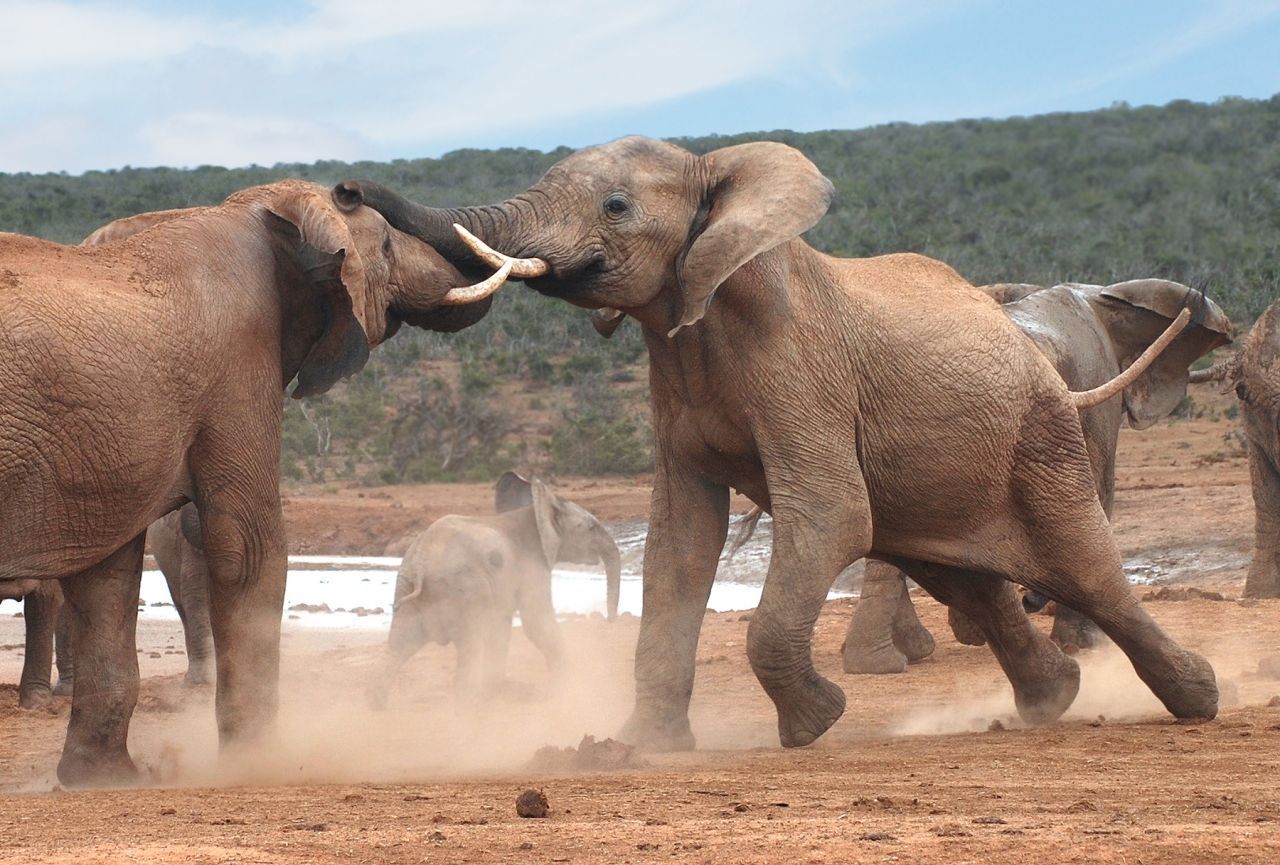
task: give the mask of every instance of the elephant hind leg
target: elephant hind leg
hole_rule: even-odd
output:
[[[76,681],[64,749],[57,771],[59,779],[68,786],[109,785],[133,781],[138,773],[127,751],[128,729],[140,686],[136,649],[137,604],[141,574],[144,535],[140,535],[97,565],[61,582],[71,616],[72,640],[76,649]]]
[[[893,622],[893,643],[906,657],[909,664],[915,664],[931,656],[936,648],[935,640],[919,618],[904,578]]]
[[[966,617],[981,631],[1013,687],[1016,705],[1020,716],[1029,723],[1048,723],[1060,717],[1074,700],[1079,688],[1080,672],[1076,662],[1062,653],[1029,619],[1022,608],[1019,594],[1011,583],[1001,577],[921,562],[904,562],[903,569],[933,596]]]
[[[905,594],[905,579],[898,570],[881,562],[867,560],[861,594],[850,618],[842,650],[843,670],[851,674],[895,674],[905,672],[910,658],[897,645],[897,619],[900,601]]]
[[[53,661],[54,637],[63,601],[61,590],[57,580],[43,580],[38,583],[36,589],[24,598],[24,614],[26,634],[24,663],[19,691],[20,706],[29,709],[41,708],[49,703],[53,697],[50,682]]]

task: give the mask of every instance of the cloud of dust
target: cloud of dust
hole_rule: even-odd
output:
[[[456,658],[453,646],[427,646],[404,666],[385,710],[371,710],[365,700],[365,686],[381,662],[384,634],[368,634],[359,649],[334,648],[334,632],[298,634],[284,644],[279,719],[269,741],[219,753],[211,698],[190,700],[180,713],[149,718],[141,714],[131,737],[131,749],[139,765],[150,771],[154,783],[168,786],[423,781],[474,775],[519,773],[539,747],[576,745],[585,733],[601,738],[615,735],[631,710],[633,695],[632,663],[638,620],[624,618],[612,624],[593,618],[563,624],[568,669],[560,682],[552,683],[541,656],[514,629],[507,686],[494,695],[468,700],[455,695],[452,682]]]

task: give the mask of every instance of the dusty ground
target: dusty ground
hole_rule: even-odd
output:
[[[1280,859],[1280,704],[1279,681],[1256,674],[1259,658],[1280,653],[1280,601],[1238,604],[1252,521],[1245,464],[1229,440],[1230,423],[1203,420],[1123,435],[1116,532],[1127,555],[1228,594],[1228,601],[1152,602],[1148,610],[1179,639],[1208,655],[1238,701],[1211,723],[1174,724],[1118,655],[1105,651],[1085,655],[1082,694],[1064,722],[1029,730],[1016,722],[1008,688],[988,650],[962,647],[949,638],[940,606],[918,597],[921,615],[940,641],[936,655],[899,677],[853,677],[840,672],[839,647],[851,602],[831,602],[819,623],[815,654],[819,668],[844,687],[850,699],[846,716],[816,746],[795,752],[778,749],[772,709],[752,678],[742,650],[747,625],[740,614],[708,614],[700,650],[693,719],[699,752],[647,758],[647,767],[601,772],[540,772],[525,768],[537,747],[614,733],[629,709],[631,656],[638,622],[577,619],[564,625],[577,667],[568,685],[550,688],[538,658],[519,635],[513,641],[510,687],[483,705],[458,705],[449,692],[452,650],[435,648],[416,657],[384,713],[365,709],[361,684],[378,658],[379,633],[288,630],[285,640],[285,694],[278,742],[253,754],[216,760],[209,695],[178,686],[180,634],[158,622],[142,633],[144,692],[130,744],[156,786],[128,791],[49,792],[67,712],[21,713],[12,690],[0,691],[0,804],[0,863],[633,862],[1265,862]],[[292,497],[289,514],[301,550],[378,552],[425,513],[487,507],[487,489],[471,488],[306,492]],[[582,482],[569,493],[611,519],[643,515],[649,490],[633,482]],[[16,681],[20,621],[0,618],[0,681]],[[526,786],[542,787],[551,805],[549,820],[516,818],[515,798]]]

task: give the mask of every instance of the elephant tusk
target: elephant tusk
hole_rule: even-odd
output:
[[[440,301],[440,305],[461,305],[474,303],[488,297],[497,291],[507,280],[511,274],[515,263],[514,260],[508,260],[495,273],[485,280],[474,285],[450,289]]]
[[[496,269],[509,262],[512,264],[511,275],[517,279],[532,278],[543,276],[550,270],[549,265],[540,258],[514,258],[495,251],[461,225],[454,223],[454,230],[478,258]]]

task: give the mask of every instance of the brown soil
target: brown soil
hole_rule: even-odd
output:
[[[434,646],[411,661],[385,712],[366,710],[361,692],[385,634],[286,627],[280,731],[276,741],[255,753],[217,757],[209,694],[181,689],[182,656],[161,651],[182,642],[174,627],[151,622],[141,635],[144,686],[130,745],[153,785],[145,789],[50,793],[67,711],[22,713],[12,690],[0,691],[0,785],[0,862],[12,863],[692,862],[975,862],[1202,863],[1276,861],[1280,856],[1280,682],[1257,673],[1260,659],[1280,654],[1280,601],[1238,602],[1252,523],[1246,468],[1225,421],[1198,420],[1123,434],[1116,532],[1125,551],[1163,565],[1218,561],[1190,583],[1227,598],[1149,603],[1148,610],[1176,638],[1208,655],[1235,702],[1210,723],[1174,723],[1113,649],[1082,653],[1082,693],[1064,721],[1032,730],[1018,722],[1005,679],[988,650],[961,646],[950,637],[940,605],[918,596],[922,618],[940,641],[936,655],[899,676],[848,676],[840,671],[839,648],[852,601],[830,602],[816,627],[815,663],[850,696],[846,716],[812,748],[780,750],[772,707],[755,682],[742,650],[747,624],[740,613],[707,614],[691,714],[700,749],[690,754],[644,755],[645,766],[604,771],[531,769],[528,761],[543,746],[566,747],[615,734],[629,710],[636,619],[577,618],[563,625],[574,673],[557,687],[548,682],[540,658],[520,635],[513,637],[509,686],[483,703],[458,703],[451,692],[452,650]],[[290,524],[301,550],[374,550],[437,512],[488,508],[486,486],[304,492],[290,497]],[[570,495],[611,519],[644,515],[649,490],[636,482],[585,481],[567,485]],[[0,617],[0,680],[15,682],[21,621]],[[529,787],[546,793],[548,819],[519,819],[515,799]]]

